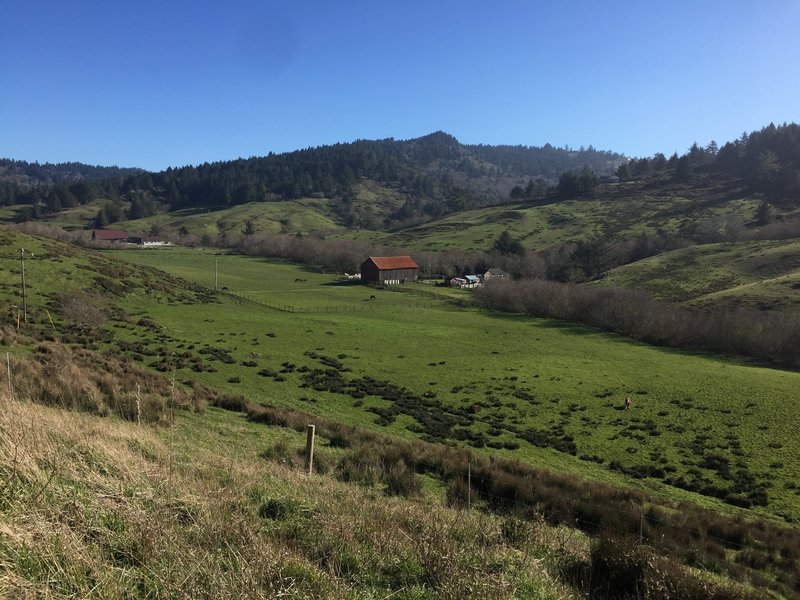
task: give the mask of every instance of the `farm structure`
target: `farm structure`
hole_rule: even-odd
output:
[[[450,287],[456,287],[464,289],[469,289],[478,287],[481,285],[480,278],[474,275],[466,275],[462,277],[455,277],[451,279],[449,283]]]
[[[509,278],[508,273],[498,268],[490,268],[483,274],[482,278],[484,282],[488,281],[491,279],[504,279]]]
[[[393,256],[389,257],[368,257],[361,266],[361,280],[365,283],[373,283],[389,285],[399,284],[417,280],[419,275],[419,267],[415,261],[409,256]]]
[[[107,241],[115,242],[122,241],[127,241],[129,235],[123,230],[99,229],[94,229],[92,232],[92,240]]]

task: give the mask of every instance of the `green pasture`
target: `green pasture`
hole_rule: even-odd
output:
[[[781,309],[797,311],[800,307],[800,240],[768,240],[698,245],[669,252],[611,270],[598,284],[603,285],[641,289],[662,300],[688,303],[692,305],[708,307],[713,306]]]
[[[105,201],[96,201],[85,205],[69,208],[44,218],[43,221],[67,229],[82,229],[92,227],[94,221],[98,213],[107,202]]]
[[[338,231],[342,228],[333,221],[325,199],[305,198],[291,201],[257,202],[240,205],[230,208],[207,208],[189,209],[156,215],[132,221],[123,221],[113,225],[134,232],[146,233],[155,228],[159,230],[177,232],[184,226],[192,234],[201,236],[205,234],[213,235],[221,233],[237,236],[244,230],[247,220],[251,221],[256,231],[273,233],[322,232]]]
[[[13,221],[17,214],[17,211],[22,208],[22,205],[9,205],[0,207],[0,222],[4,222],[9,223]]]
[[[74,229],[82,229],[91,227],[98,212],[107,201],[103,200],[97,200],[84,205],[68,208],[51,215],[43,217],[37,221],[59,226],[67,230]],[[22,204],[0,207],[0,222],[10,223],[14,221],[18,213],[30,207],[31,206]]]
[[[163,269],[209,288],[231,293],[248,300],[292,310],[315,309],[337,311],[355,311],[374,310],[386,306],[411,308],[436,302],[430,293],[453,298],[463,298],[467,296],[462,290],[443,290],[420,284],[403,287],[404,293],[383,289],[369,288],[356,281],[343,279],[331,274],[323,274],[288,263],[263,258],[237,256],[205,250],[184,249],[175,247],[116,251],[115,256],[123,260]]]
[[[397,435],[426,437],[430,432],[423,413],[474,414],[468,425],[454,427],[453,432],[471,432],[501,448],[485,450],[521,459],[533,464],[615,483],[640,487],[720,507],[721,502],[662,483],[665,477],[627,478],[617,471],[651,466],[665,470],[665,476],[727,489],[743,481],[768,493],[769,505],[752,510],[792,520],[800,507],[800,496],[793,483],[800,477],[800,443],[792,432],[800,411],[800,374],[759,367],[737,360],[652,347],[583,327],[519,316],[493,314],[437,302],[414,306],[391,304],[394,296],[405,302],[405,294],[378,290],[376,301],[364,301],[367,292],[359,286],[338,286],[333,275],[314,274],[296,266],[245,257],[219,256],[229,282],[251,293],[322,308],[315,313],[286,313],[224,295],[203,307],[166,301],[148,302],[145,293],[133,293],[123,302],[132,315],[147,315],[163,328],[160,341],[153,338],[146,347],[168,349],[176,357],[210,347],[226,352],[228,360],[204,360],[216,370],[195,372],[187,366],[176,369],[180,377],[190,377],[261,402],[290,407],[359,425],[386,429]],[[370,377],[410,391],[420,406],[403,406],[386,425],[378,425],[380,412],[396,402],[379,394],[356,398],[342,392],[314,389],[307,378],[310,371],[328,369],[325,360],[334,358],[345,381]],[[187,278],[208,268],[209,253],[159,252],[162,267]],[[370,309],[350,312],[323,307],[348,303],[369,305]],[[116,335],[132,342],[140,339],[141,332],[126,325]],[[543,444],[530,443],[525,437],[531,430],[544,434]],[[570,438],[575,445],[574,455],[554,448]],[[470,443],[465,435],[441,439],[447,443]],[[623,411],[624,397],[632,397],[632,409]],[[139,260],[147,252],[126,255]],[[145,363],[162,359],[143,357]],[[258,375],[266,368],[272,375]]]
[[[92,270],[99,264],[105,264],[109,262],[108,258],[65,245],[48,239],[25,235],[8,228],[0,228],[0,296],[3,315],[12,315],[21,305],[21,275],[20,250],[24,248],[27,297],[27,303],[32,318],[48,319],[44,312],[49,306],[48,300],[57,292],[67,289],[81,289],[90,287],[95,274]]]
[[[800,511],[800,440],[793,429],[800,416],[800,374],[759,367],[740,360],[652,347],[583,327],[545,320],[485,312],[418,295],[343,284],[333,275],[315,273],[291,264],[184,249],[90,252],[0,228],[0,299],[4,326],[15,327],[19,292],[18,247],[32,254],[27,262],[30,326],[75,333],[53,301],[58,291],[88,290],[110,318],[91,333],[75,339],[164,372],[174,372],[176,381],[197,381],[255,401],[286,407],[407,437],[463,445],[560,471],[685,499],[726,511],[734,508],[707,495],[709,489],[725,490],[737,497],[768,497],[768,503],[751,511],[795,522]],[[269,298],[272,304],[306,307],[308,312],[281,311],[250,299]],[[231,293],[212,292],[215,260],[218,268],[218,285]],[[632,398],[631,410],[622,410],[625,396]],[[157,269],[117,261],[122,257]],[[707,489],[697,494],[680,488]],[[184,283],[201,282],[205,290]]]
[[[755,211],[758,202],[746,197],[732,200],[713,196],[711,200],[699,201],[695,193],[683,195],[676,191],[654,194],[649,190],[624,185],[613,187],[603,187],[596,197],[552,202],[541,204],[512,204],[459,212],[421,225],[380,237],[382,243],[430,251],[451,250],[480,251],[489,249],[498,235],[505,230],[521,240],[526,249],[540,251],[559,243],[599,236],[612,240],[665,231],[692,230],[721,231],[726,228],[741,227]]]

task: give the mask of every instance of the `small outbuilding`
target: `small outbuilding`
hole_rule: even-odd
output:
[[[105,241],[116,242],[127,241],[129,236],[124,230],[104,229],[94,229],[92,232],[92,240],[97,241]]]
[[[509,277],[508,273],[498,268],[491,268],[484,273],[482,278],[484,282],[488,281],[492,279],[505,279]]]
[[[418,280],[419,274],[419,267],[415,261],[409,256],[393,256],[389,257],[370,257],[364,261],[361,266],[361,281],[365,283],[370,283],[388,285],[399,284]]]
[[[465,275],[464,278],[466,281],[466,287],[473,288],[480,286],[480,278],[476,275]]]

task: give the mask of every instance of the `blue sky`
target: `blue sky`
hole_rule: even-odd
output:
[[[232,159],[366,138],[412,138],[442,129],[465,143],[589,146],[637,156],[685,151],[692,143],[725,142],[769,123],[800,122],[800,2],[794,0],[658,2],[534,1],[285,1],[49,1],[5,2],[0,23],[0,157],[43,162],[75,161],[152,169]]]

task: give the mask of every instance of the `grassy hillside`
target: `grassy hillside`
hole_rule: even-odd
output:
[[[600,480],[686,497],[683,487],[709,490],[706,496],[688,495],[699,502],[724,507],[707,495],[769,502],[753,510],[790,519],[800,504],[792,484],[800,475],[796,458],[800,450],[790,425],[798,416],[799,375],[726,360],[649,347],[589,329],[542,320],[485,313],[422,296],[354,286],[327,276],[259,259],[181,251],[106,254],[86,253],[55,243],[8,233],[3,260],[11,266],[0,283],[9,307],[16,289],[15,248],[27,243],[33,256],[27,263],[30,319],[45,329],[52,326],[69,339],[109,351],[143,365],[277,406],[302,407],[310,413],[433,441],[464,444]],[[237,296],[187,288],[154,272],[116,264],[115,256],[155,263],[211,287],[217,261],[218,284]],[[706,460],[718,452],[735,468],[721,471]],[[635,411],[620,412],[625,395],[635,397]],[[642,472],[653,476],[634,480],[623,475]],[[14,323],[19,312],[9,309],[6,323]]]
[[[627,470],[653,463],[677,476],[728,486],[712,468],[690,476],[712,448],[718,448],[747,473],[777,476],[788,484],[796,476],[791,458],[800,451],[787,424],[797,406],[798,377],[794,374],[645,346],[583,328],[534,319],[486,314],[409,294],[377,290],[372,302],[362,287],[335,282],[333,278],[258,259],[171,251],[157,254],[125,253],[125,258],[158,264],[211,286],[212,260],[218,261],[219,284],[250,299],[301,312],[289,313],[226,296],[204,308],[202,322],[191,305],[160,303],[140,313],[165,327],[177,354],[194,346],[184,367],[188,373],[198,349],[205,348],[215,370],[192,374],[198,379],[272,404],[303,407],[311,412],[373,427],[376,423],[399,435],[444,441],[460,439],[475,446],[493,446],[495,452],[617,483],[624,481],[609,463]],[[797,508],[798,496],[773,480],[768,511],[788,516]],[[388,383],[391,388],[367,390],[363,399],[351,388],[369,377]],[[683,491],[648,479],[631,484],[683,496]],[[393,388],[409,390],[425,408],[394,398]],[[619,414],[625,394],[636,397],[636,414]],[[133,315],[143,306],[141,293],[123,301]],[[327,367],[341,372],[332,383],[314,375]],[[454,422],[438,423],[427,411],[443,411]],[[141,361],[155,349],[138,339]],[[139,334],[121,328],[117,335],[134,343]],[[702,439],[699,452],[694,440]]]
[[[2,229],[0,296],[4,308],[0,350],[37,364],[40,375],[21,378],[46,387],[46,393],[30,391],[43,401],[59,401],[94,412],[131,414],[136,377],[146,397],[170,397],[169,380],[186,405],[202,410],[204,398],[237,408],[242,400],[219,400],[210,389],[247,397],[250,402],[301,411],[316,419],[344,423],[406,439],[472,449],[480,457],[503,457],[623,488],[647,491],[664,502],[689,501],[727,514],[758,515],[795,524],[798,511],[798,444],[791,425],[797,418],[799,379],[795,373],[753,367],[741,362],[652,348],[587,329],[549,321],[484,313],[421,295],[347,285],[291,265],[250,258],[184,251],[95,253]],[[225,453],[199,429],[219,430],[220,424],[187,414],[179,419],[201,419],[186,430],[186,457],[203,455],[190,444],[201,443],[221,454],[210,465],[225,464]],[[33,255],[26,263],[30,323],[13,334],[18,316],[18,247]],[[68,387],[54,385],[91,364],[99,365],[105,376],[73,378],[82,384]],[[119,257],[160,266],[206,286],[193,286],[162,271],[117,262]],[[35,342],[35,336],[69,341],[76,348],[62,358],[45,341]],[[648,516],[647,532],[670,514],[682,512],[674,508]],[[259,445],[259,450],[235,451],[236,456],[263,451],[260,434],[236,434]],[[409,462],[416,473],[430,473],[432,453],[420,462]],[[422,487],[441,501],[443,485],[432,479]],[[342,589],[338,580],[326,583],[321,595],[337,596]],[[589,523],[616,511],[580,512]],[[492,506],[503,487],[494,487],[481,500]],[[215,570],[229,558],[210,547]],[[210,291],[216,260],[221,294]],[[567,507],[555,504],[543,511],[551,519]],[[161,384],[143,376],[146,371],[165,374]],[[368,560],[357,585],[375,569]],[[633,408],[622,410],[624,396],[633,397]],[[174,557],[154,569],[163,576]],[[335,436],[327,438],[334,447],[348,446]],[[255,543],[250,534],[229,544]],[[337,562],[323,564],[339,577]],[[753,509],[739,510],[732,504],[754,504]],[[192,488],[187,497],[202,496],[199,488]],[[397,589],[380,580],[377,589]]]
[[[598,284],[645,290],[659,299],[702,307],[746,308],[757,309],[767,308],[794,311],[800,310],[800,240],[771,240],[699,245],[673,251],[612,270]]]
[[[328,477],[303,475],[294,458],[304,442],[299,434],[260,426],[216,408],[203,414],[177,413],[173,424],[155,428],[4,399],[0,420],[0,468],[5,474],[0,493],[0,596],[23,597],[360,598],[368,597],[441,598],[469,597],[480,598],[565,598],[575,593],[558,578],[558,554],[580,556],[587,546],[586,540],[539,523],[520,529],[513,537],[507,533],[509,520],[444,508],[435,490],[415,503],[388,497],[376,490],[341,484]],[[320,446],[317,464],[330,463],[344,451]],[[290,463],[266,459],[277,448]]]
[[[409,229],[396,232],[383,240],[387,243],[429,250],[451,249],[470,250],[487,250],[500,232],[507,230],[515,237],[521,239],[526,249],[543,250],[556,243],[587,238],[598,235],[610,239],[632,237],[643,233],[651,235],[660,230],[671,232],[723,231],[742,227],[751,220],[758,202],[733,181],[716,177],[700,178],[691,185],[673,183],[667,176],[654,179],[599,186],[593,196],[581,199],[557,199],[493,207],[461,212]]]

